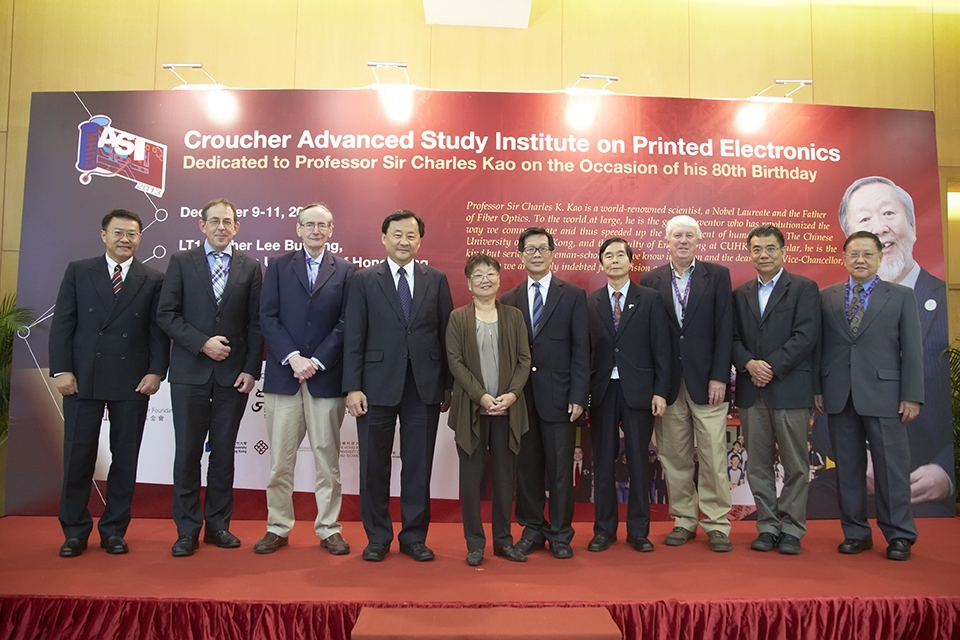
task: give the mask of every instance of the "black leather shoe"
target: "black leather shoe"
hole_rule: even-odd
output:
[[[241,541],[227,529],[222,529],[211,532],[206,530],[203,537],[204,544],[213,544],[220,548],[237,548],[241,546]]]
[[[111,535],[106,538],[101,540],[100,544],[101,548],[105,549],[108,554],[112,554],[116,555],[128,553],[128,545],[120,535]]]
[[[504,557],[510,561],[515,562],[527,562],[527,557],[514,545],[499,548],[495,547],[494,550],[494,555],[497,556]]]
[[[484,553],[484,549],[472,549],[468,551],[466,557],[466,561],[468,565],[473,567],[478,566],[483,562]]]
[[[905,561],[909,559],[911,555],[911,550],[912,542],[904,539],[893,539],[888,546],[886,552],[887,558],[892,560]]]
[[[59,550],[59,557],[75,557],[80,555],[87,547],[87,541],[76,538],[68,538],[61,546]]]
[[[751,543],[750,548],[755,551],[768,552],[777,546],[778,538],[777,536],[769,532],[761,532],[755,540]]]
[[[199,546],[198,536],[181,535],[174,544],[171,552],[174,557],[182,557],[191,556]]]
[[[863,551],[873,549],[872,539],[863,540],[847,538],[838,547],[838,551],[843,554],[858,554]]]
[[[523,537],[513,546],[526,556],[528,556],[531,552],[544,549],[546,545],[542,542],[536,542],[528,538]]]
[[[612,543],[616,541],[616,535],[612,536],[608,536],[604,534],[595,534],[587,546],[587,550],[593,552],[599,552],[607,550]]]
[[[626,539],[626,543],[637,551],[640,552],[650,552],[654,551],[654,547],[651,541],[647,537],[636,538],[628,534]]]
[[[369,543],[362,553],[362,559],[366,561],[377,562],[382,562],[389,551],[389,545],[380,543]]]
[[[400,552],[413,558],[415,561],[420,562],[430,561],[434,559],[436,555],[424,544],[419,542],[415,542],[408,545],[400,544]]]
[[[780,537],[777,545],[781,554],[788,555],[800,555],[801,551],[800,539],[790,534],[783,533]]]
[[[562,542],[550,542],[550,548],[554,558],[561,559],[568,559],[573,557],[573,551],[569,544]]]

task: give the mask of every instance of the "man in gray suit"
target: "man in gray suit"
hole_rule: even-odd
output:
[[[806,530],[806,509],[809,468],[807,457],[807,439],[814,393],[814,352],[820,338],[821,328],[818,287],[814,281],[782,269],[786,249],[783,234],[776,226],[768,224],[752,229],[747,239],[750,256],[758,275],[733,291],[735,313],[733,359],[737,372],[736,398],[748,450],[754,462],[747,467],[747,477],[757,505],[759,534],[750,547],[758,551],[769,551],[778,546],[781,554],[796,555],[801,552],[800,541]],[[778,451],[784,471],[783,489],[778,499],[773,463]]]
[[[850,555],[872,548],[871,530],[867,520],[866,479],[867,458],[865,440],[869,445],[874,465],[878,523],[888,543],[887,558],[894,560],[908,560],[917,535],[910,507],[910,453],[906,425],[918,415],[924,396],[922,339],[915,297],[912,289],[881,280],[877,275],[882,259],[882,244],[878,236],[865,230],[852,233],[844,244],[843,261],[850,275],[846,281],[826,288],[820,293],[823,331],[820,390],[814,401],[818,411],[826,411],[831,426],[830,434],[837,465],[841,522],[845,538],[837,550]]]

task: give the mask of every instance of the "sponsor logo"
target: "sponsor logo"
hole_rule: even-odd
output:
[[[111,120],[108,116],[96,115],[78,125],[79,131],[77,169],[81,174],[79,180],[84,186],[90,183],[93,175],[108,177],[118,177],[134,182],[137,189],[158,197],[162,196],[165,188],[167,146],[111,126]]]

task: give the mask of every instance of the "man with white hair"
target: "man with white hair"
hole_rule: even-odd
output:
[[[953,459],[948,360],[940,355],[948,345],[946,298],[946,284],[921,267],[913,258],[913,249],[916,239],[916,219],[913,199],[906,191],[887,178],[878,175],[857,179],[846,189],[839,208],[839,221],[845,235],[860,231],[869,231],[879,236],[883,247],[882,261],[878,273],[882,280],[906,286],[914,290],[920,317],[924,356],[924,378],[925,398],[924,409],[908,430],[911,455],[911,500],[913,504],[943,502],[949,513],[953,513],[952,497],[954,493],[952,482]],[[915,515],[937,515],[939,505],[930,505],[926,508],[914,509]],[[873,471],[872,466],[868,470],[868,484],[872,487]]]
[[[675,528],[666,536],[665,545],[678,547],[696,536],[699,511],[706,517],[698,522],[707,534],[711,550],[721,552],[733,550],[728,537],[730,529],[728,515],[731,505],[730,487],[727,478],[725,435],[733,335],[733,311],[730,271],[722,265],[696,260],[695,255],[701,233],[697,220],[681,214],[668,221],[665,232],[670,262],[643,274],[641,284],[659,291],[669,319],[672,352],[671,383],[665,413],[657,422],[655,430]],[[699,482],[694,482],[694,445],[699,449]]]

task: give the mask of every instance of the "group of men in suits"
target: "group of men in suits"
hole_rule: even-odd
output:
[[[772,224],[756,228],[747,239],[757,278],[732,291],[728,268],[696,258],[700,227],[690,216],[676,216],[665,224],[669,263],[644,273],[639,286],[629,279],[634,254],[626,239],[608,238],[598,252],[608,284],[591,294],[552,273],[554,238],[545,228],[531,227],[520,235],[517,248],[528,277],[500,299],[524,312],[533,361],[525,392],[529,423],[518,454],[516,517],[524,532],[516,546],[524,556],[547,545],[555,558],[572,558],[573,477],[577,422],[589,408],[595,477],[595,525],[587,550],[601,552],[617,540],[616,466],[622,428],[630,481],[626,542],[637,551],[650,552],[647,444],[655,432],[675,526],[664,541],[669,546],[685,545],[703,527],[713,551],[730,551],[725,437],[731,362],[737,371],[737,397],[748,447],[756,461],[747,471],[760,514],[754,550],[798,554],[804,530],[807,481],[806,442],[812,408],[828,412],[840,481],[840,510],[846,538],[839,551],[852,554],[871,547],[866,515],[866,441],[871,448],[880,522],[892,559],[907,559],[916,536],[910,511],[910,456],[904,424],[917,416],[923,397],[923,354],[914,292],[877,277],[884,246],[875,234],[858,230],[843,246],[850,279],[819,294],[812,280],[784,271],[785,238]],[[394,538],[388,503],[395,424],[400,419],[401,493],[400,551],[420,562],[434,559],[426,543],[430,514],[430,482],[439,415],[448,408],[452,383],[443,342],[453,301],[445,274],[415,259],[425,230],[424,220],[409,210],[394,211],[381,224],[386,261],[361,271],[325,250],[333,231],[333,213],[321,203],[301,207],[296,227],[304,247],[272,260],[262,280],[259,264],[230,244],[240,225],[234,204],[220,198],[200,211],[204,245],[172,256],[165,278],[134,259],[143,226],[136,214],[116,209],[101,221],[106,256],[70,263],[61,286],[50,338],[51,372],[65,401],[65,475],[60,517],[66,539],[61,556],[80,555],[93,528],[87,505],[104,407],[110,412],[112,460],[104,515],[98,524],[103,548],[122,554],[148,400],[169,368],[176,443],[173,512],[178,531],[173,556],[191,556],[203,541],[227,549],[241,546],[229,529],[233,503],[233,451],[241,417],[259,371],[266,337],[265,408],[271,450],[267,534],[253,546],[256,553],[271,553],[286,545],[294,523],[292,495],[297,448],[306,434],[316,459],[317,537],[330,554],[350,553],[340,527],[339,429],[346,409],[358,422],[361,515],[368,540],[362,559],[382,562]],[[205,500],[200,506],[200,463],[205,441],[210,452]],[[785,469],[784,489],[778,498],[771,465],[778,451]]]

